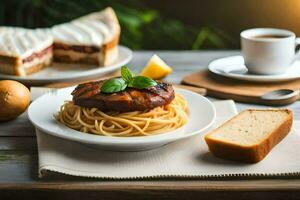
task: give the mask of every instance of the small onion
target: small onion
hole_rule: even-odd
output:
[[[22,84],[16,81],[8,80],[3,80],[1,81],[0,82],[0,121],[4,121],[13,119],[17,117],[25,111],[28,107],[30,103],[30,92],[27,87],[26,87]]]

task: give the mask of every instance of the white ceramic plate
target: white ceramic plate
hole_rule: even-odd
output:
[[[247,72],[247,69],[244,63],[244,60],[242,56],[229,56],[231,57],[226,57],[214,60],[209,65],[209,70],[214,73],[223,76],[231,78],[236,79],[255,82],[276,82],[293,80],[299,78],[300,78],[300,61],[296,61],[289,69],[286,73],[278,75],[261,75],[251,74]]]
[[[132,51],[128,48],[123,46],[119,46],[119,55],[117,60],[112,64],[108,66],[102,67],[90,65],[78,64],[54,63],[50,66],[38,72],[28,76],[24,77],[15,76],[11,75],[0,74],[0,79],[10,79],[18,81],[23,83],[27,85],[39,85],[53,83],[58,82],[62,82],[83,81],[95,78],[115,71],[125,65],[131,60],[132,56]]]
[[[81,132],[71,129],[55,120],[53,114],[57,112],[65,100],[70,100],[71,98],[70,92],[74,89],[73,87],[59,90],[56,92],[48,93],[35,100],[30,106],[28,110],[28,115],[30,120],[34,125],[37,128],[49,134],[62,138],[79,142],[97,148],[115,151],[138,151],[152,149],[178,140],[207,132],[212,126],[216,117],[216,112],[212,103],[206,98],[196,93],[181,89],[176,89],[176,91],[184,96],[188,103],[190,113],[189,114],[189,120],[185,126],[174,131],[169,132],[152,136],[128,137],[115,137],[94,135]]]

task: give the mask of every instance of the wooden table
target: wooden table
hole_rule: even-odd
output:
[[[46,179],[39,179],[37,176],[37,168],[38,164],[36,140],[33,127],[28,120],[26,113],[15,120],[10,122],[0,123],[0,199],[9,199],[31,197],[31,199],[134,199],[186,199],[200,197],[203,199],[209,199],[213,198],[220,199],[264,199],[268,197],[275,199],[295,199],[300,198],[300,178],[274,178],[246,179],[240,178],[212,180],[188,180],[182,179],[174,180],[170,179],[166,180],[130,181],[117,181],[101,180],[77,178],[65,176],[52,176]],[[160,51],[156,52],[170,65],[174,68],[174,73],[167,78],[167,81],[178,83],[184,75],[206,68],[207,64],[212,60],[220,57],[239,54],[237,51]],[[149,51],[139,51],[134,53],[133,60],[129,65],[136,72],[140,71],[150,57],[154,53]],[[288,107],[294,111],[295,119],[300,119],[300,103],[298,102]],[[253,105],[236,103],[240,111],[248,107],[264,107]]]

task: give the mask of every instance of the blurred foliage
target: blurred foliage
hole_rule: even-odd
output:
[[[100,10],[108,6],[113,7],[118,16],[122,29],[121,43],[133,49],[213,49],[228,48],[235,45],[232,39],[220,30],[210,26],[202,27],[192,27],[184,24],[180,21],[173,19],[167,18],[162,15],[156,10],[147,8],[141,0],[79,0],[4,0],[0,0],[0,24],[11,26],[22,26],[30,28],[39,27],[46,27],[65,22],[83,15]]]

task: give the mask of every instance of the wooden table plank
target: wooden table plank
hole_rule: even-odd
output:
[[[18,137],[14,136],[10,137],[2,137],[4,136],[0,137],[0,152],[4,150],[4,151],[11,150],[16,150],[21,151],[21,150],[34,152],[35,151],[37,150],[37,145],[36,138],[34,137]]]
[[[58,192],[51,190],[27,190],[23,191],[19,191],[14,193],[14,197],[18,199],[41,199],[45,200],[50,199],[60,199],[64,200],[73,199],[99,199],[103,200],[107,199],[114,200],[129,200],[133,199],[138,200],[149,200],[156,199],[167,200],[172,199],[172,200],[195,199],[207,200],[218,199],[228,199],[235,200],[233,199],[242,200],[247,199],[264,200],[269,198],[273,200],[284,199],[288,196],[288,199],[299,199],[299,192],[295,192],[291,193],[288,191],[262,191],[258,192],[246,191],[233,192],[227,191],[207,191],[187,190],[175,191],[147,190],[139,192],[132,191],[128,190],[122,191],[118,190],[92,191],[81,191],[83,190],[75,191],[65,191],[65,190]],[[2,191],[1,194],[4,199],[11,199],[11,194],[15,191]]]
[[[27,111],[20,116],[18,118],[11,121],[0,122],[0,137],[3,136],[34,136],[34,127],[30,122],[27,116]]]
[[[200,195],[205,199],[209,199],[213,196],[217,198],[233,198],[246,199],[250,197],[262,198],[270,195],[279,199],[284,197],[288,194],[298,197],[300,189],[300,179],[296,178],[278,178],[274,179],[270,178],[251,179],[239,178],[212,180],[163,180],[133,181],[122,181],[100,180],[81,178],[66,176],[54,176],[44,179],[37,178],[37,165],[38,167],[36,141],[34,134],[34,128],[30,123],[25,113],[17,119],[13,121],[0,123],[0,191],[1,199],[5,197],[9,197],[13,191],[23,191],[18,196],[25,197],[31,195],[41,198],[57,197],[70,198],[97,198],[100,194],[102,198],[121,199],[127,199],[131,198],[140,199],[148,195],[149,199],[157,198],[164,199],[171,197],[177,199],[188,197],[194,198]],[[212,60],[220,57],[239,54],[239,51],[181,51],[177,52],[167,51],[140,51],[134,53],[133,59],[129,65],[137,74],[155,52],[174,68],[174,72],[166,80],[170,82],[179,83],[183,76],[196,71],[206,68],[207,64]],[[287,106],[293,110],[295,119],[300,119],[300,102]],[[238,110],[242,110],[249,107],[265,108],[265,106],[261,106],[237,103]],[[60,196],[55,193],[60,190]]]
[[[69,178],[68,183],[67,183],[59,177],[55,180],[51,179],[46,180],[40,180],[37,182],[28,183],[24,185],[16,183],[0,183],[0,189],[23,189],[27,190],[44,189],[77,190],[87,190],[91,191],[96,190],[133,190],[137,191],[149,189],[158,190],[183,190],[190,189],[188,190],[211,191],[225,190],[240,191],[260,191],[264,190],[266,191],[283,190],[287,191],[300,190],[300,179],[260,179],[256,180],[242,179],[226,180],[200,180],[186,179],[182,180],[178,179],[157,179],[144,181],[130,180],[121,180],[117,181],[107,180],[101,180],[78,178]]]

